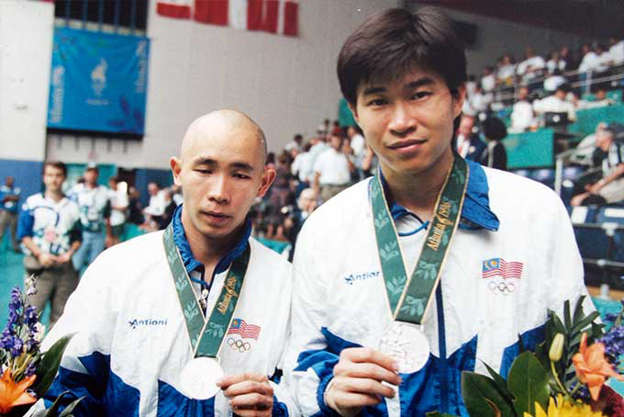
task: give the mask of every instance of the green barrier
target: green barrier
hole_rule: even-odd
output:
[[[541,167],[552,167],[554,164],[554,134],[553,129],[548,128],[546,129],[541,129],[535,132],[529,132],[509,134],[502,142],[507,152],[507,165],[508,169],[530,168]]]
[[[577,118],[576,122],[568,126],[568,131],[571,133],[576,133],[585,136],[594,133],[596,127],[598,123],[603,122],[609,123],[614,122],[624,123],[624,105],[615,105],[609,106],[580,110],[576,112]]]
[[[356,124],[355,120],[346,100],[342,97],[339,102],[339,108],[338,119],[340,127],[349,126],[355,126]]]
[[[292,245],[288,242],[287,242],[272,240],[267,239],[258,237],[257,240],[264,245],[278,253],[282,254],[285,251],[290,249]]]

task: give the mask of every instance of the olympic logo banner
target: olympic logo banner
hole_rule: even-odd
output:
[[[55,28],[48,111],[48,127],[53,128],[136,134],[143,135],[144,129],[150,40],[145,37],[129,35],[121,35],[67,28]]]

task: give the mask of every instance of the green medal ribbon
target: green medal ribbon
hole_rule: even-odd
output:
[[[239,296],[250,257],[250,249],[248,243],[244,252],[233,261],[224,283],[217,302],[207,320],[192,288],[192,284],[173,238],[172,222],[164,231],[163,240],[168,262],[173,278],[178,297],[184,316],[194,357],[216,357],[231,321]]]
[[[464,159],[456,155],[452,167],[447,175],[443,188],[438,197],[434,210],[434,214],[418,260],[410,278],[408,279],[396,229],[384,193],[379,173],[369,182],[369,192],[374,219],[373,219],[380,262],[391,312],[394,320],[420,325],[431,303],[452,238],[458,226],[466,189],[469,169]]]

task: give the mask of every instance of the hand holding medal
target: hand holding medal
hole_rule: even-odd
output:
[[[338,362],[334,367],[333,373],[334,375],[325,392],[325,403],[330,407],[338,412],[341,416],[348,417],[357,415],[362,407],[375,405],[383,401],[383,397],[392,398],[396,395],[395,389],[387,384],[397,386],[402,382],[398,373],[398,365],[391,357],[371,348],[349,348],[342,351]]]

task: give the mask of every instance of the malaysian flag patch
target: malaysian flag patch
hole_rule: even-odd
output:
[[[251,338],[257,340],[261,331],[261,327],[256,325],[251,324],[247,324],[244,320],[240,319],[233,319],[230,327],[227,334],[237,334],[241,336],[241,338]]]
[[[515,261],[508,262],[501,258],[491,258],[493,259],[486,260],[482,262],[482,279],[490,278],[498,275],[504,279],[513,278],[520,279],[522,274],[523,267],[523,263]]]

